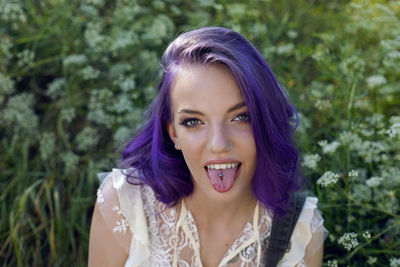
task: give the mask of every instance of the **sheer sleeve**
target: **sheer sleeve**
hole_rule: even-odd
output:
[[[132,234],[126,217],[120,209],[119,197],[117,192],[113,185],[113,173],[111,172],[102,177],[103,179],[99,188],[97,191],[97,203],[100,213],[108,227],[113,233],[114,238],[118,241],[118,243],[124,250],[129,255],[129,245]]]
[[[126,181],[126,177],[122,170],[118,169],[113,169],[113,171],[107,174],[100,174],[98,178],[105,177],[97,193],[97,203],[102,216],[112,231],[114,236],[118,242],[124,249],[129,256],[124,266],[139,266],[147,259],[150,254],[150,246],[147,225],[144,212],[142,194],[140,185],[134,185],[130,184]]]
[[[317,208],[318,199],[314,197],[307,197],[291,238],[290,249],[284,256],[278,265],[280,267],[285,267],[294,266],[299,267],[306,266],[306,259],[310,259],[314,257],[323,244],[328,232],[323,225],[324,221],[319,210]]]

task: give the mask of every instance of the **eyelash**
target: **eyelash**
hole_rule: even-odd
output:
[[[196,118],[187,118],[189,119],[184,119],[178,124],[188,128],[193,128],[199,125],[200,124],[200,120]],[[232,120],[234,120],[242,116],[245,116],[245,119],[240,120],[240,119],[237,121],[246,122],[250,121],[249,115],[246,113],[242,113],[238,115]],[[195,121],[197,123],[193,125],[189,125]]]

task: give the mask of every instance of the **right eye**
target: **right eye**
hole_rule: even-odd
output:
[[[187,118],[189,119],[185,119],[178,124],[188,128],[192,128],[197,126],[201,124],[201,121],[195,118]]]

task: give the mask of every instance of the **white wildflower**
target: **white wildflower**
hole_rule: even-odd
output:
[[[114,117],[104,111],[104,110],[98,108],[96,109],[90,109],[87,115],[87,119],[90,121],[110,127],[113,122],[115,122]]]
[[[338,267],[338,261],[336,260],[330,260],[327,262],[327,266],[330,267]]]
[[[69,123],[70,122],[76,117],[75,109],[73,108],[65,108],[60,111],[60,115],[62,119],[63,120]]]
[[[318,143],[322,148],[328,144],[328,141],[326,140],[322,140],[318,142]]]
[[[386,84],[387,82],[386,78],[382,75],[375,75],[371,76],[366,80],[369,87],[372,88],[373,88]]]
[[[87,58],[86,55],[80,54],[73,54],[64,58],[63,63],[64,66],[67,67],[71,66],[72,65],[82,65],[86,63],[87,62]]]
[[[356,170],[352,170],[348,172],[348,176],[352,178],[355,178],[359,176],[358,172]]]
[[[386,130],[386,134],[388,134],[390,138],[395,138],[396,136],[400,136],[400,122],[395,122],[397,123],[394,123],[390,126],[388,130]]]
[[[76,170],[77,166],[79,162],[79,156],[78,156],[72,152],[68,151],[70,152],[64,153],[66,154],[61,155],[62,160],[64,163],[65,167],[65,171],[66,173],[70,173]]]
[[[120,127],[119,127],[115,133],[114,132],[113,138],[115,142],[120,143],[125,141],[130,137],[132,133],[130,129],[124,126]]]
[[[382,183],[383,179],[382,177],[372,177],[367,180],[366,181],[366,185],[369,187],[376,187],[380,185]]]
[[[343,145],[351,144],[354,143],[355,139],[359,138],[361,140],[357,135],[353,133],[348,131],[344,131],[339,134],[339,138],[338,139],[341,143]]]
[[[308,154],[304,156],[304,159],[302,164],[307,167],[314,170],[315,169],[317,168],[317,163],[320,161],[321,157],[317,154]]]
[[[287,33],[287,36],[292,39],[296,38],[298,35],[297,31],[291,30],[290,29]]]
[[[91,127],[86,127],[81,130],[81,132],[76,136],[75,141],[76,145],[79,150],[84,151],[96,144],[98,141],[98,135],[97,130]]]
[[[0,54],[2,55],[0,58],[0,65],[6,66],[11,58],[13,57],[13,53],[11,51],[12,46],[13,48],[13,44],[9,37],[5,36],[2,36],[0,39]]]
[[[96,69],[91,66],[88,66],[84,68],[80,71],[81,77],[85,80],[95,79],[99,77],[101,72],[100,71]]]
[[[44,132],[41,137],[40,140],[40,152],[41,158],[42,160],[46,160],[50,158],[53,154],[55,150],[56,137],[55,136],[54,132]]]
[[[125,79],[121,81],[120,80],[118,84],[122,91],[126,92],[130,91],[135,88],[135,83],[133,79],[131,78],[127,78]]]
[[[314,104],[315,107],[319,110],[326,110],[331,108],[332,106],[331,101],[327,100],[317,99],[315,103]]]
[[[112,41],[110,48],[110,50],[115,51],[120,50],[118,49],[123,49],[129,46],[134,44],[138,37],[135,35],[137,34],[131,31],[121,31],[116,34],[116,36],[113,36]]]
[[[377,258],[375,257],[369,256],[367,259],[367,263],[370,265],[372,265],[376,263],[377,262]]]
[[[6,106],[3,110],[0,110],[0,123],[8,126],[13,129],[18,129],[25,130],[30,133],[34,133],[34,129],[36,129],[39,121],[38,117],[34,112],[33,108],[34,102],[34,98],[33,94],[29,93],[23,93],[10,97]]]
[[[338,239],[338,244],[343,246],[345,249],[349,251],[359,245],[359,241],[357,239],[357,234],[353,232],[349,232],[351,233],[346,233]]]
[[[29,67],[33,66],[33,61],[35,57],[35,53],[33,51],[26,49],[21,52],[17,53],[18,63],[17,61],[17,66],[20,67]]]
[[[93,17],[97,17],[99,15],[99,11],[98,10],[95,6],[83,3],[82,2],[79,8],[85,15]]]
[[[391,116],[389,120],[390,123],[392,124],[396,123],[400,123],[400,116]]]
[[[365,231],[367,232],[364,232],[362,236],[366,239],[370,239],[371,237],[371,233],[369,231]]]
[[[365,121],[370,125],[374,127],[379,129],[384,127],[384,118],[385,118],[383,114],[377,113],[375,113],[371,116],[366,117]]]
[[[123,76],[128,73],[131,73],[132,67],[131,65],[126,62],[119,62],[121,63],[117,63],[111,66],[109,72],[110,77],[114,79],[112,80],[118,80],[113,84],[117,84],[121,82],[122,79],[123,81]]]
[[[26,22],[27,20],[26,15],[21,4],[15,1],[0,1],[0,20],[1,20],[7,23],[8,22]]]
[[[52,100],[56,99],[62,95],[65,88],[66,82],[65,78],[58,78],[54,80],[53,80],[48,86],[46,93]]]
[[[122,114],[128,112],[132,112],[134,106],[128,95],[122,94],[115,99],[113,106],[112,104],[112,110],[116,112],[118,114]]]
[[[102,27],[100,23],[96,23],[90,22],[87,26],[84,35],[85,39],[89,46],[93,48],[97,46],[101,46],[102,42],[103,44],[104,42],[105,37],[101,35],[101,33]]]
[[[334,173],[330,171],[327,171],[318,179],[316,183],[322,187],[326,187],[332,184],[336,184],[339,180],[339,174]]]
[[[383,160],[385,160],[385,154],[382,153],[384,153],[389,149],[388,144],[379,141],[377,142],[367,141],[369,140],[362,142],[361,146],[359,147],[357,152],[360,156],[364,158],[364,160],[368,163],[375,162],[379,162]]]
[[[14,82],[12,79],[0,72],[0,104],[3,102],[4,98],[4,96],[8,95],[12,93],[14,89]]]
[[[318,142],[318,143],[321,147],[324,154],[328,154],[333,153],[336,151],[337,147],[339,147],[340,143],[336,141],[331,142],[333,143],[328,143],[327,140],[322,140]]]
[[[104,0],[86,0],[84,1],[87,5],[88,4],[96,6],[100,6],[104,5]]]
[[[391,258],[390,261],[390,267],[400,267],[400,258]]]
[[[294,45],[291,43],[287,44],[286,44],[278,46],[276,51],[278,55],[290,55],[293,51],[294,49]]]

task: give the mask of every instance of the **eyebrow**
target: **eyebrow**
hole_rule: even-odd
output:
[[[178,112],[179,113],[195,114],[198,115],[203,115],[205,114],[201,112],[196,110],[187,109],[183,109]],[[233,106],[228,109],[228,113],[230,113],[241,108],[246,106],[247,105],[243,102],[242,102]]]

